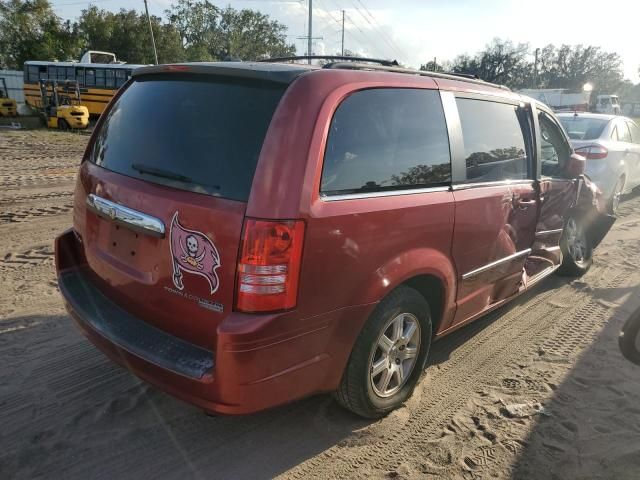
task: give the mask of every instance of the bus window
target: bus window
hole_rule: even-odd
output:
[[[85,69],[85,85],[90,86],[95,86],[96,82],[95,76],[95,70],[93,69]]]
[[[126,71],[123,69],[118,69],[116,70],[115,71],[115,78],[116,76],[115,82],[115,86],[119,88],[120,87],[126,82]]]
[[[84,86],[85,85],[85,81],[84,68],[82,68],[78,67],[76,70],[77,80],[80,86]]]
[[[46,79],[48,78],[47,67],[48,66],[40,66],[39,69],[39,79]]]
[[[106,80],[105,84],[107,88],[108,87],[114,88],[115,86],[114,70],[112,69],[107,69],[105,70]]]
[[[103,69],[96,69],[95,72],[95,83],[97,87],[104,87],[105,85],[105,70]]]
[[[73,80],[76,78],[75,67],[67,67],[66,70],[66,78],[72,80]]]
[[[66,78],[66,71],[65,67],[57,67],[57,79],[61,81],[64,81]]]
[[[38,66],[35,66],[32,65],[28,66],[28,82],[37,83],[40,77],[39,78],[39,73],[40,71]]]
[[[49,66],[48,69],[48,78],[56,81],[57,67],[53,66]]]

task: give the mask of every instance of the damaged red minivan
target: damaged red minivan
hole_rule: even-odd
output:
[[[170,394],[215,413],[246,414],[321,392],[333,392],[341,404],[364,417],[380,417],[405,402],[425,369],[430,343],[511,300],[556,270],[579,276],[590,267],[593,251],[614,221],[599,205],[598,189],[583,175],[584,159],[574,154],[560,124],[548,107],[498,86],[468,78],[365,63],[337,61],[320,67],[280,63],[205,63],[141,67],[113,99],[96,126],[81,164],[74,198],[73,227],[55,240],[58,282],[69,312],[87,337],[109,357]]]

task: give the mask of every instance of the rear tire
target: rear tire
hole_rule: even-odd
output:
[[[70,129],[68,122],[64,119],[59,119],[58,122],[58,128],[63,131],[66,131]]]
[[[432,325],[429,305],[421,294],[412,288],[400,286],[381,301],[367,321],[355,343],[340,385],[334,396],[341,405],[362,417],[369,418],[380,418],[402,405],[411,395],[422,373],[432,340]]]
[[[586,233],[584,223],[579,217],[569,217],[566,222],[560,240],[560,246],[563,256],[562,263],[558,271],[560,275],[578,277],[584,275],[591,267],[593,260],[592,256],[593,250]]]
[[[615,185],[613,191],[612,195],[608,203],[608,209],[610,213],[615,215],[618,209],[623,193],[625,185],[625,176],[621,175]]]
[[[640,310],[636,310],[627,321],[623,327],[619,337],[619,346],[625,358],[638,365],[640,365]]]

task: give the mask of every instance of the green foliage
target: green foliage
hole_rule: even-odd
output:
[[[130,63],[153,63],[154,59],[152,46],[149,37],[149,26],[145,13],[122,9],[116,13],[99,9],[95,6],[91,6],[83,11],[76,25],[80,42],[84,50],[102,50],[116,53],[116,57],[123,59]],[[153,16],[151,17],[160,63],[168,63],[184,60],[184,53],[182,48],[179,33],[171,24],[162,24],[160,18]]]
[[[445,70],[445,66],[441,64],[437,63],[437,61],[433,60],[421,65],[420,68],[421,71],[440,72],[444,72]]]
[[[223,59],[229,57],[246,60],[295,54],[295,46],[286,42],[286,26],[257,11],[247,9],[237,10],[230,7],[222,9],[207,1],[179,0],[165,12],[170,22],[180,34],[188,59]]]
[[[154,63],[153,51],[149,36],[149,25],[145,14],[141,11],[122,9],[118,12],[112,12],[93,6],[84,9],[76,22],[64,22],[55,14],[47,0],[0,0],[0,68],[21,69],[25,60],[67,60],[78,59],[82,52],[88,50],[102,50],[116,53],[117,58],[132,63]],[[151,17],[160,63],[221,60],[230,57],[248,60],[264,57],[295,54],[295,46],[286,42],[286,26],[259,12],[246,9],[238,10],[231,8],[220,9],[206,0],[179,0],[166,11],[168,21],[164,22],[158,17]]]
[[[536,65],[528,44],[520,44],[516,45],[509,41],[496,39],[475,55],[464,54],[457,57],[451,65],[451,72],[473,74],[487,81],[506,85],[512,88],[564,88],[579,91],[587,81],[594,85],[594,95],[598,92],[615,92],[623,86],[622,60],[618,54],[602,51],[600,47],[577,45],[563,45],[558,48],[553,45],[548,45],[540,50],[537,67],[537,80],[535,75]]]
[[[64,60],[77,57],[79,53],[79,47],[74,26],[69,22],[62,22],[60,18],[56,16],[47,0],[0,0],[0,68],[21,69],[24,61],[33,59]]]
[[[484,80],[495,83],[502,84],[515,88],[521,88],[528,85],[533,72],[533,65],[528,59],[529,44],[514,44],[510,41],[505,41],[495,38],[485,49],[473,56],[466,54],[458,56],[451,65],[451,72],[456,73],[462,73],[475,75]]]
[[[594,91],[603,92],[614,92],[619,88],[623,80],[622,65],[622,58],[616,53],[603,52],[600,47],[577,45],[573,46],[563,45],[557,48],[551,44],[541,49],[539,69],[539,87],[544,88],[566,88],[579,91],[585,83],[589,82],[594,85]]]

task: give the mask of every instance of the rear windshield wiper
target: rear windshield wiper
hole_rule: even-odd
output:
[[[135,163],[131,165],[133,169],[143,174],[149,174],[158,177],[179,181],[187,183],[194,183],[191,178],[171,171],[155,167],[139,163]]]

